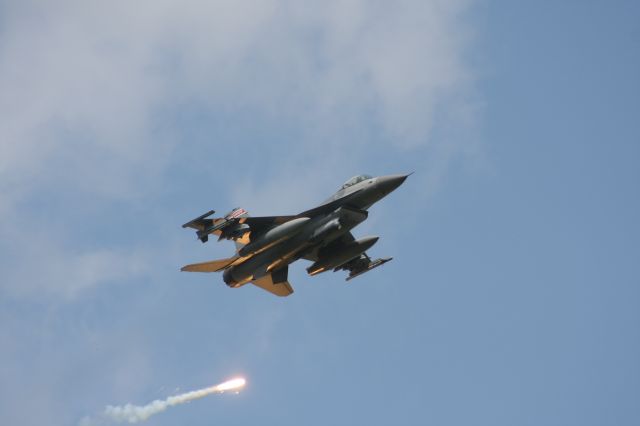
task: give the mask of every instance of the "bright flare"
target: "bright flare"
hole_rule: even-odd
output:
[[[240,391],[245,385],[246,384],[246,380],[244,378],[240,377],[241,378],[235,378],[225,382],[216,386],[215,386],[219,392],[224,392],[230,390]]]

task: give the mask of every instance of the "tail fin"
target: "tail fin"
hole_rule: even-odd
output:
[[[293,289],[288,281],[288,267],[286,266],[278,270],[267,274],[255,280],[251,281],[253,284],[275,295],[282,297],[286,297],[293,293]]]
[[[238,218],[249,217],[249,213],[244,209],[240,207],[236,207],[232,211],[225,215],[225,219]],[[244,241],[245,238],[241,239],[237,239],[234,241],[236,248],[237,253],[242,247],[248,243],[248,241]]]

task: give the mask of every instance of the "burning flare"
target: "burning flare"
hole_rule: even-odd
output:
[[[235,378],[222,383],[213,387],[216,388],[216,392],[224,392],[230,390],[234,390],[239,391],[245,386],[246,382],[245,378],[239,377],[241,378]]]
[[[128,404],[121,406],[114,406],[108,405],[103,412],[103,417],[118,423],[124,422],[135,423],[145,421],[151,416],[166,410],[167,408],[207,396],[214,393],[223,393],[227,391],[231,391],[240,392],[244,387],[247,381],[240,376],[217,385],[169,397],[164,400],[156,400],[144,406],[139,406]],[[102,424],[89,418],[83,418],[78,425],[82,426],[88,426]]]

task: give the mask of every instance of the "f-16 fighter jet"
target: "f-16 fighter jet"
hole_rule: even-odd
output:
[[[193,272],[223,272],[223,280],[229,287],[236,288],[250,282],[278,296],[288,296],[294,292],[288,280],[288,265],[299,259],[305,259],[314,263],[306,269],[309,275],[315,275],[328,270],[349,270],[348,281],[391,260],[391,257],[372,260],[365,252],[378,241],[377,235],[357,239],[349,232],[368,217],[367,209],[400,186],[409,175],[393,175],[374,177],[367,175],[358,175],[345,182],[337,192],[319,206],[293,216],[278,216],[250,217],[244,209],[236,208],[222,218],[209,218],[216,212],[212,210],[186,223],[181,227],[195,229],[198,239],[205,243],[213,233],[219,239],[234,240],[237,252],[232,257],[184,266],[181,270]]]

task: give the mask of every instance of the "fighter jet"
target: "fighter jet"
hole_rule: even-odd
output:
[[[236,288],[250,282],[257,286],[278,296],[288,296],[294,292],[288,280],[288,265],[302,258],[314,263],[306,269],[309,275],[314,275],[330,270],[348,270],[347,281],[390,261],[391,257],[372,260],[365,252],[378,241],[378,236],[370,236],[357,239],[350,233],[353,228],[367,219],[369,208],[401,185],[409,175],[393,175],[374,177],[367,175],[358,175],[345,182],[338,191],[320,205],[296,215],[252,217],[243,208],[236,208],[221,218],[210,218],[216,211],[211,210],[181,226],[195,229],[197,238],[205,244],[211,234],[218,236],[218,241],[225,239],[235,241],[236,253],[232,257],[184,266],[181,270],[192,272],[223,272],[223,280],[229,287]]]

